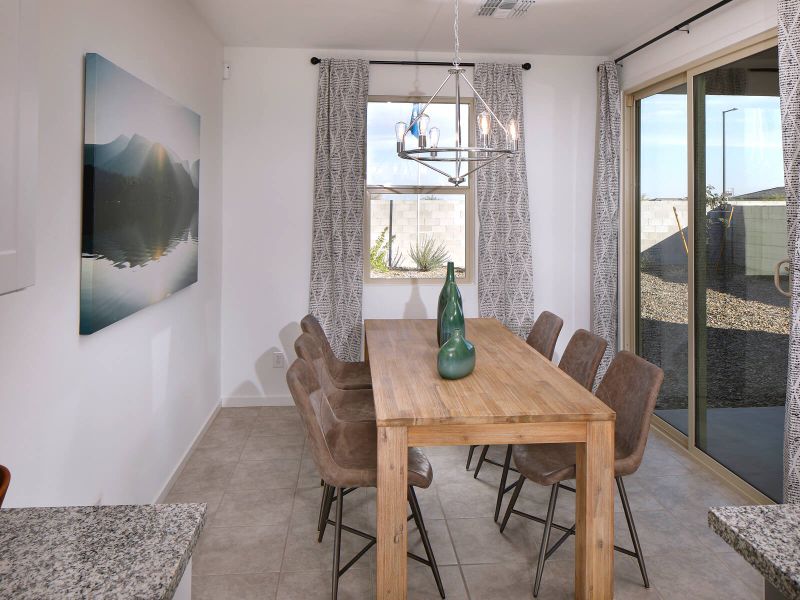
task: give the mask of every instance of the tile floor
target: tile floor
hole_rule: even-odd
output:
[[[222,409],[190,457],[167,497],[168,502],[208,502],[209,517],[193,560],[193,599],[198,600],[321,600],[329,598],[333,530],[320,545],[316,541],[316,521],[321,491],[319,477],[305,446],[301,424],[293,407]],[[707,506],[746,503],[744,498],[665,439],[653,433],[640,471],[626,480],[653,587],[643,588],[635,559],[616,553],[616,599],[751,599],[764,597],[761,576],[710,531],[706,523]],[[533,568],[542,531],[539,525],[513,515],[504,536],[492,520],[500,468],[486,464],[477,481],[465,469],[466,447],[426,449],[434,468],[434,485],[418,494],[449,600],[532,599]],[[572,598],[574,541],[570,540],[547,562],[539,598],[543,600]],[[374,548],[341,578],[340,597],[344,600],[374,598]],[[345,523],[374,532],[375,489],[361,489],[345,497]],[[409,565],[409,599],[435,599],[439,597],[429,569],[412,561]],[[545,515],[549,491],[527,482],[519,502],[524,511]],[[561,493],[557,515],[561,523],[572,524],[573,495]],[[360,538],[343,533],[343,556],[349,556],[360,548]],[[617,499],[617,540],[629,544],[624,518]],[[409,535],[409,546],[419,554],[424,552],[412,525]]]

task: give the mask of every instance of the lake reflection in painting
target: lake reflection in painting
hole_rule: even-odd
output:
[[[198,237],[200,117],[97,54],[86,54],[86,92],[80,334],[90,334],[146,307],[197,281],[198,265]]]

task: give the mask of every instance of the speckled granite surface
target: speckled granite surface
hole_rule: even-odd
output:
[[[127,599],[156,600],[172,598],[196,544],[205,522],[206,504],[171,504],[159,505],[108,506],[0,509],[0,598],[29,599]]]
[[[780,592],[787,598],[800,600],[800,505],[769,505],[767,506],[748,506],[711,508],[707,516],[710,527],[752,565]]]

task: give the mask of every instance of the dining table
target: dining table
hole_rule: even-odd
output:
[[[575,599],[613,599],[614,505],[614,411],[494,318],[478,318],[465,321],[465,336],[476,348],[476,367],[470,375],[458,380],[445,380],[438,374],[436,321],[432,319],[365,319],[366,357],[371,371],[378,435],[377,519],[377,598],[381,600],[405,600],[407,596],[407,447],[459,445],[571,443],[576,447]]]

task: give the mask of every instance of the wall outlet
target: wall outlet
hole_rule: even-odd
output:
[[[283,352],[277,351],[273,353],[273,368],[285,368],[286,364],[286,358]]]

